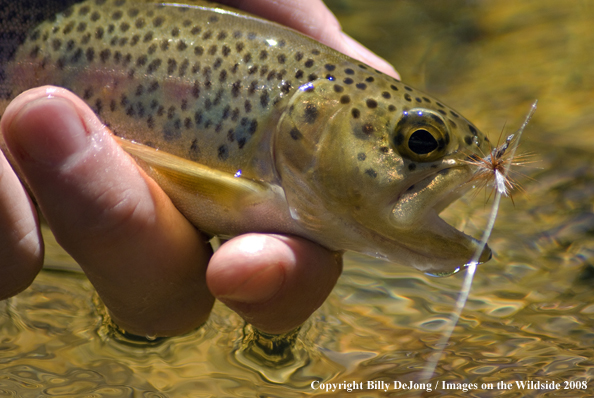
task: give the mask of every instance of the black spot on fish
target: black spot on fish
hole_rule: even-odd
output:
[[[301,132],[295,127],[293,127],[290,131],[289,133],[292,139],[295,140],[299,140],[303,138],[303,136]]]
[[[170,120],[172,120],[174,117],[176,113],[176,108],[174,106],[170,106],[168,109],[167,114],[167,118]]]
[[[164,20],[164,18],[160,16],[157,16],[157,17],[153,19],[153,26],[155,27],[159,27],[163,24]]]
[[[154,119],[152,115],[149,115],[147,119],[147,126],[151,129],[153,129],[155,125],[155,123]]]
[[[353,79],[349,78],[345,78],[343,81],[344,83],[349,85],[353,83],[354,82]]]
[[[303,117],[305,122],[309,124],[313,124],[316,120],[318,116],[318,110],[316,106],[312,104],[307,104],[305,108],[304,114]]]
[[[248,100],[246,100],[244,104],[244,108],[246,113],[250,113],[252,109],[252,106],[250,101]]]
[[[93,88],[91,87],[89,87],[84,90],[83,97],[84,100],[88,100],[88,99],[92,98],[93,94]]]
[[[310,74],[308,77],[308,81],[310,81],[310,82],[315,80],[319,77],[315,74]]]
[[[155,92],[159,87],[159,85],[158,81],[154,80],[156,81],[151,82],[151,83],[148,88],[148,92],[151,93]]]
[[[310,52],[314,55],[319,55],[320,53],[320,51],[316,49],[314,49]]]
[[[369,78],[368,76],[365,80],[365,81],[370,83],[373,82],[374,82],[374,78],[370,76]]]
[[[248,131],[249,134],[252,135],[256,132],[258,124],[257,119],[253,118],[255,119],[252,119],[249,126]]]
[[[448,114],[442,109],[438,109],[438,112],[445,116]]]
[[[199,46],[196,46],[194,49],[194,51],[195,55],[200,56],[204,53],[204,51],[203,47]]]
[[[309,68],[313,66],[314,65],[314,61],[312,59],[308,59],[304,64],[305,67]]]
[[[390,99],[391,98],[391,94],[390,93],[385,91],[386,92],[382,92],[382,97],[386,99]]]
[[[281,92],[285,94],[288,94],[290,91],[292,86],[290,81],[285,81],[281,86]]]
[[[63,30],[63,34],[68,34],[73,30],[75,23],[76,22],[72,21],[65,26]]]
[[[89,47],[86,52],[86,58],[89,63],[93,61],[94,59],[95,53],[94,48],[90,47]]]
[[[147,73],[150,74],[156,71],[160,66],[162,61],[160,60],[162,59],[155,59],[148,65],[147,69]]]
[[[86,30],[87,26],[88,25],[84,22],[80,22],[78,26],[77,27],[77,31],[82,33],[83,32]]]
[[[189,65],[189,61],[186,59],[185,58],[179,68],[179,76],[182,77],[184,76],[186,72]]]
[[[369,123],[362,125],[362,130],[364,134],[369,135],[371,135],[375,130],[374,126],[370,123]]]
[[[358,119],[360,117],[360,113],[359,109],[355,108],[354,107],[351,111],[352,117],[356,119]]]
[[[437,105],[442,108],[445,108],[444,105],[439,102],[436,102]]]
[[[139,56],[136,62],[136,65],[140,67],[144,66],[146,64],[147,60],[148,59],[146,55],[143,55]]]
[[[412,92],[414,90],[412,88],[408,86],[404,86],[405,90]]]
[[[407,93],[404,94],[404,99],[409,102],[413,101],[412,100],[411,96]]]
[[[227,57],[230,54],[231,50],[228,46],[224,45],[222,48],[222,52],[223,56]]]
[[[97,40],[101,40],[102,39],[104,35],[104,31],[103,27],[98,27],[95,32],[95,37]]]
[[[226,144],[222,144],[224,145],[219,146],[218,151],[218,158],[223,161],[226,161],[228,158],[229,157],[228,148]]]
[[[185,99],[184,98],[181,102],[180,108],[182,111],[186,111],[188,107],[188,101]]]
[[[465,143],[470,146],[471,144],[472,146],[473,141],[473,137],[471,136],[465,136],[464,139]]]
[[[180,32],[179,28],[178,27],[174,27],[171,31],[171,35],[174,37],[178,37]]]
[[[90,17],[91,21],[95,22],[100,19],[100,14],[96,11],[94,11],[91,15]]]
[[[232,88],[231,92],[233,97],[237,98],[239,95],[241,91],[241,80],[238,80],[232,84]]]
[[[186,43],[182,40],[181,39],[178,43],[177,47],[176,47],[179,52],[186,50],[187,46],[188,47]]]
[[[111,55],[111,51],[109,49],[105,49],[100,52],[100,58],[103,63],[109,62],[108,61]]]
[[[341,86],[337,84],[335,84],[334,87],[334,91],[338,93],[340,93],[344,91],[344,88]]]
[[[195,155],[196,154],[199,152],[198,144],[198,140],[197,139],[193,139],[193,140],[190,147],[190,153]]]
[[[264,107],[268,106],[269,102],[269,95],[267,90],[265,88],[264,90],[260,97],[260,103],[262,107]]]
[[[367,87],[368,86],[364,83],[358,83],[357,82],[356,87],[361,90],[365,90]]]
[[[235,108],[232,112],[231,120],[234,122],[236,122],[239,118],[239,116],[240,112],[238,108]]]
[[[297,52],[295,55],[295,60],[299,62],[300,61],[302,60],[303,56],[304,56],[302,52]]]
[[[388,110],[391,112],[392,112],[396,111],[397,107],[396,109],[396,106],[395,106],[391,104],[391,105],[388,106]]]
[[[469,129],[471,132],[472,133],[475,135],[477,135],[477,131],[475,127],[469,124],[468,125]]]
[[[414,163],[410,163],[408,166],[409,171],[414,171],[416,168],[416,164]]]
[[[201,123],[203,118],[202,111],[201,112],[200,110],[195,112],[194,117],[195,124],[198,125]]]
[[[248,95],[253,95],[255,92],[257,88],[257,81],[255,80],[251,82],[249,87],[248,90]]]
[[[340,102],[342,104],[346,104],[350,103],[350,99],[351,100],[349,95],[343,95],[342,97],[341,95]]]
[[[286,56],[283,54],[279,54],[281,55],[278,55],[277,59],[278,63],[283,64],[286,62]]]
[[[358,152],[357,158],[359,161],[363,161],[366,160],[366,154],[362,152],[360,152],[359,154]]]
[[[373,178],[375,178],[377,177],[377,173],[374,169],[370,168],[365,170],[365,174]]]
[[[171,58],[169,59],[168,60],[168,67],[167,72],[169,75],[173,74],[177,67],[177,62],[175,59]]]
[[[295,75],[295,78],[299,79],[303,77],[304,73],[302,70],[298,70]]]
[[[378,105],[377,101],[376,101],[373,99],[367,99],[366,102],[367,107],[371,109],[373,109],[377,107]]]

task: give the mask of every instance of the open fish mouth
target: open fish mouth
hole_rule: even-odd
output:
[[[439,213],[453,202],[458,199],[471,188],[472,170],[468,167],[455,165],[451,167],[447,167],[427,175],[422,175],[405,189],[397,198],[392,208],[391,221],[394,227],[408,231],[406,235],[398,241],[415,255],[425,259],[425,265],[420,260],[417,268],[430,273],[447,274],[454,272],[467,264],[478,249],[479,243],[476,239],[455,228],[440,217]],[[491,250],[486,246],[480,256],[479,262],[488,261],[491,257]]]

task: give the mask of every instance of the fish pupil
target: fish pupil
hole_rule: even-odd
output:
[[[410,150],[416,154],[421,155],[427,154],[433,151],[438,148],[438,142],[430,132],[424,129],[419,129],[414,132],[410,137],[408,143]]]

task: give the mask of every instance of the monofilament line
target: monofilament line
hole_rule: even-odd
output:
[[[458,321],[468,299],[479,258],[483,251],[492,232],[499,208],[501,197],[506,193],[506,189],[499,189],[499,185],[496,181],[507,179],[514,156],[524,130],[532,117],[536,109],[538,100],[535,100],[521,127],[516,134],[516,138],[509,149],[509,162],[506,163],[502,175],[498,175],[499,171],[494,169],[494,176],[496,183],[494,200],[487,224],[478,247],[470,261],[467,265],[467,270],[459,296],[456,302],[455,310],[445,331],[437,345],[438,351],[433,354],[421,376],[421,382],[425,383],[429,381],[434,373],[438,363]]]

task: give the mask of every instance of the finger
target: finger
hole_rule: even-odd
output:
[[[43,265],[43,243],[34,206],[1,150],[0,153],[0,300],[13,296],[25,289],[30,285]]]
[[[110,133],[83,102],[67,90],[50,87],[42,87],[25,92],[9,105],[1,122],[8,147],[19,165],[59,243],[77,260],[99,293],[116,323],[130,333],[159,336],[178,334],[198,326],[205,321],[214,300],[205,285],[205,268],[211,253],[203,238],[175,208],[159,187],[139,169],[133,161],[112,139]]]
[[[276,334],[291,330],[301,325],[325,300],[336,283],[342,269],[342,256],[302,238],[278,235],[246,234],[233,239],[222,245],[212,257],[207,273],[207,282],[211,291],[215,296],[257,328],[265,332]]]
[[[376,69],[396,78],[400,79],[399,75],[387,61],[378,56],[343,32],[337,19],[321,0],[306,0],[302,1],[284,0],[218,0],[218,2],[253,13],[297,30],[309,36],[334,49],[370,65]]]

